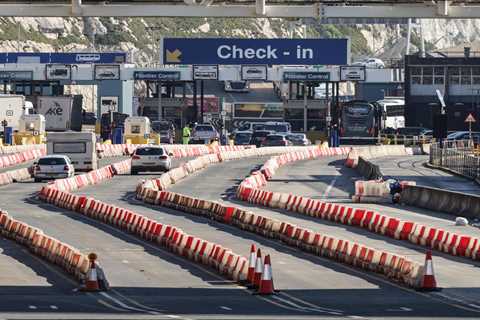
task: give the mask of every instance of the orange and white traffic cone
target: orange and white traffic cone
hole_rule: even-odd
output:
[[[274,293],[274,289],[271,266],[270,255],[266,255],[265,258],[263,272],[259,287],[258,294],[265,295],[269,295]]]
[[[440,289],[436,287],[438,286],[437,285],[434,273],[432,257],[432,253],[430,249],[426,253],[426,257],[425,261],[424,272],[421,282],[420,290],[423,291],[436,291]]]
[[[248,271],[247,278],[247,282],[252,285],[254,284],[254,280],[256,261],[257,258],[256,253],[256,248],[255,244],[252,244],[251,247],[249,261]]]
[[[263,268],[263,266],[261,258],[261,252],[260,248],[258,248],[256,256],[256,262],[254,274],[254,280],[253,284],[255,288],[259,288],[262,276]]]
[[[93,292],[98,291],[100,290],[98,281],[98,277],[96,268],[95,263],[97,256],[95,253],[89,253],[88,257],[90,261],[90,268],[88,272],[87,273],[87,279],[86,279],[84,291]]]

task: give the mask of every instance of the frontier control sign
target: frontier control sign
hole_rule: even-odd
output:
[[[188,39],[184,38],[163,38],[163,64],[183,64],[256,65],[260,64],[265,65],[345,65],[349,63],[349,39],[241,39],[207,38]]]

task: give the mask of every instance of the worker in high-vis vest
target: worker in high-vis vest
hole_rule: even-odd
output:
[[[183,144],[189,144],[189,141],[191,133],[190,129],[188,125],[185,125],[182,131],[182,136]]]

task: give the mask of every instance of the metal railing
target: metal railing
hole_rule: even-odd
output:
[[[417,146],[425,144],[430,143],[432,139],[430,136],[415,136],[409,135],[389,134],[382,134],[379,138],[379,143],[381,144],[394,145]]]
[[[438,143],[432,143],[430,147],[430,156],[429,163],[435,166],[446,168],[461,175],[474,179],[480,179],[480,157],[475,152],[474,143],[470,140],[461,140],[459,141],[444,141],[442,146]]]

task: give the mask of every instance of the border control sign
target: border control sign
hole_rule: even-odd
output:
[[[162,64],[195,64],[218,65],[256,65],[260,64],[267,65],[348,65],[350,58],[350,44],[348,39],[237,39],[215,38],[198,38],[194,39],[180,38],[163,38]]]

